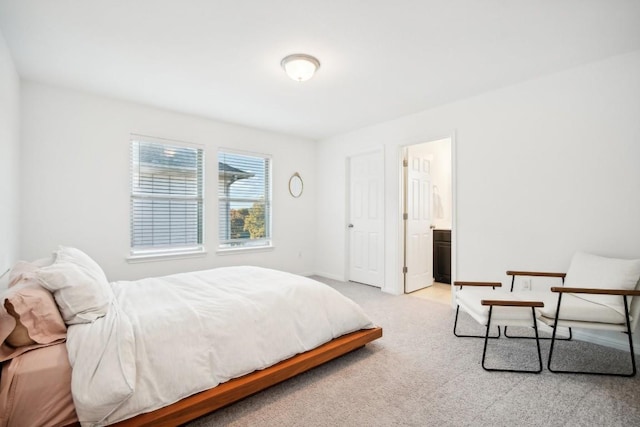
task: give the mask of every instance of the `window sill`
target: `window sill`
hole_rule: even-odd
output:
[[[160,261],[184,259],[205,257],[208,253],[203,249],[199,250],[180,252],[168,252],[164,253],[160,252],[154,252],[134,254],[131,255],[126,258],[127,263],[138,263]]]
[[[230,248],[222,248],[217,250],[216,253],[218,255],[230,255],[243,253],[260,252],[265,252],[274,250],[276,246],[272,246],[252,247]]]

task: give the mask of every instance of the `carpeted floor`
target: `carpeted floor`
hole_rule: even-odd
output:
[[[452,333],[454,311],[446,305],[410,296],[393,296],[364,285],[340,282],[316,277],[360,304],[375,322],[384,328],[384,337],[365,347],[190,423],[189,427],[231,426],[640,426],[640,377],[626,378],[552,374],[545,369],[541,374],[491,373],[484,371],[480,365],[483,339],[455,338]],[[588,366],[604,358],[608,369],[626,368],[629,363],[627,353],[591,344],[574,341],[561,344],[557,349],[560,362],[577,359]],[[491,340],[488,355],[488,364],[494,365],[534,363],[534,340]],[[459,326],[469,332],[482,332],[477,324],[464,314]],[[542,353],[545,366],[549,343],[543,341]]]

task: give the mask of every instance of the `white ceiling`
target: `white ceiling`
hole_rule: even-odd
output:
[[[313,0],[0,0],[0,28],[22,78],[85,90],[163,108],[315,139],[320,139],[423,110],[546,74],[640,48],[640,0]],[[316,56],[322,64],[315,78],[300,84],[289,79],[280,68],[281,58],[292,53],[307,53]]]

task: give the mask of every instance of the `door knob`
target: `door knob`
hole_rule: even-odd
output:
[[[348,227],[348,228],[352,228],[355,226],[353,224],[349,224]]]

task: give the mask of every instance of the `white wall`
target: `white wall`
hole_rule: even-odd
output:
[[[385,266],[386,276],[383,291],[401,293],[399,237],[399,154],[401,146],[454,136],[454,183],[457,193],[457,223],[454,217],[454,235],[457,265],[454,278],[471,280],[508,280],[504,274],[508,268],[554,271],[566,271],[571,255],[578,249],[608,256],[640,257],[640,50],[632,53],[534,80],[319,142],[317,157],[318,168],[332,171],[319,182],[316,272],[343,279],[347,260],[345,222],[345,160],[349,155],[383,146],[385,151]]]
[[[20,80],[2,34],[0,34],[0,276],[18,259],[19,239],[18,233],[19,225],[19,175],[18,171],[19,155],[19,140]]]
[[[129,279],[228,265],[249,264],[270,267],[302,274],[312,273],[315,247],[315,142],[293,137],[166,111],[98,96],[30,82],[22,82],[22,191],[21,258],[34,259],[48,254],[61,244],[81,248],[100,263],[110,280]],[[200,258],[131,264],[126,261],[129,251],[129,140],[130,132],[205,145],[205,244],[208,254]],[[217,256],[217,151],[219,147],[271,154],[273,162],[273,238],[275,249],[270,251]],[[288,178],[296,171],[304,178],[304,194],[297,200],[288,194]]]

